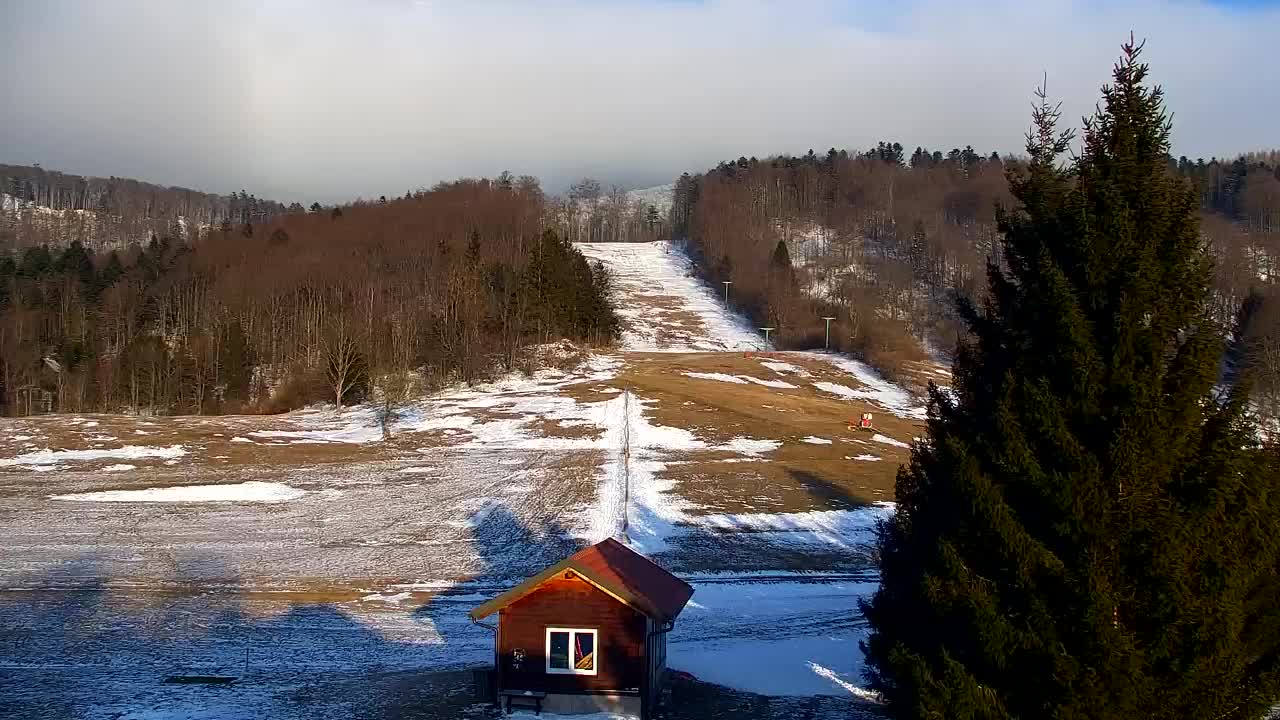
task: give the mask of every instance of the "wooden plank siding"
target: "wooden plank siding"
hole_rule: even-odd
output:
[[[553,693],[573,693],[619,691],[639,692],[646,687],[648,631],[649,621],[647,617],[579,578],[569,579],[561,575],[550,579],[500,611],[497,642],[499,676],[502,689],[531,690]],[[597,630],[597,675],[546,674],[546,629],[550,627]],[[513,651],[523,649],[525,660],[518,672],[512,665]]]

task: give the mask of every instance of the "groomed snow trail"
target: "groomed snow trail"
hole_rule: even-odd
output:
[[[613,281],[613,298],[624,325],[621,345],[623,350],[637,352],[695,352],[761,349],[764,344],[759,332],[744,318],[728,311],[716,293],[693,274],[691,261],[678,246],[666,241],[647,243],[581,243],[574,245],[591,261],[599,261],[611,272]]]

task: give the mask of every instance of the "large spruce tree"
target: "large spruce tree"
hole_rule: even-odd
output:
[[[1275,628],[1274,577],[1280,534],[1280,493],[1238,395],[1216,388],[1226,332],[1208,313],[1209,258],[1198,228],[1196,199],[1167,169],[1170,128],[1159,87],[1148,88],[1139,45],[1128,43],[1096,114],[1085,122],[1082,152],[1067,166],[1059,162],[1072,137],[1054,129],[1059,113],[1042,98],[1028,140],[1030,165],[1009,175],[1018,208],[1000,214],[1004,246],[989,268],[990,290],[982,306],[961,305],[971,336],[958,347],[952,393],[935,392],[927,436],[897,477],[897,513],[881,535],[882,586],[863,608],[873,630],[864,645],[870,680],[902,718],[1257,718],[1278,698],[1275,645],[1258,641],[1256,630]]]

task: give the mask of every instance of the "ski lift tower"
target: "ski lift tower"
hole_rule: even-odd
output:
[[[830,316],[825,316],[821,318],[825,321],[825,330],[824,349],[829,351],[830,329],[831,322],[837,318]]]
[[[765,349],[767,350],[769,341],[769,333],[777,328],[774,327],[760,327],[764,334],[765,345]]]

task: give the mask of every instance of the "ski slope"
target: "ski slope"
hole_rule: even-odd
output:
[[[396,673],[438,673],[491,661],[492,635],[467,621],[468,610],[589,542],[626,532],[631,545],[691,582],[696,594],[670,636],[669,666],[739,692],[834,702],[845,718],[867,701],[858,642],[866,630],[855,608],[877,585],[869,551],[877,523],[891,513],[891,481],[918,426],[918,400],[854,361],[822,353],[783,352],[747,357],[741,350],[763,348],[758,333],[691,273],[691,261],[675,246],[659,243],[578,245],[583,254],[609,268],[624,329],[619,349],[581,356],[577,366],[450,389],[401,408],[384,433],[373,407],[311,408],[274,417],[61,416],[12,420],[0,434],[0,639],[0,711],[0,717],[80,717],[106,720],[397,717],[377,687]],[[234,675],[243,679],[226,692],[160,682],[174,673]],[[876,435],[845,427],[865,409],[877,410]],[[879,482],[878,496],[858,484]],[[335,687],[359,688],[346,698]]]
[[[682,250],[670,242],[659,241],[650,243],[580,243],[575,245],[589,260],[601,262],[611,272],[613,281],[612,295],[623,323],[622,350],[634,352],[695,352],[764,349],[761,333],[744,318],[728,310],[714,292],[693,274],[692,263]]]

